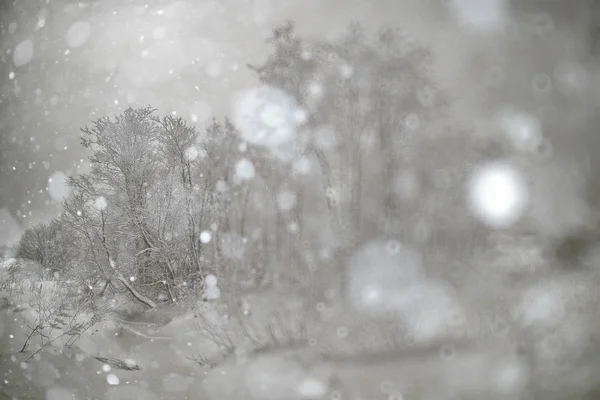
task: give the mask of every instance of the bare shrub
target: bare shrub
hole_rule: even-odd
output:
[[[196,352],[194,355],[190,356],[186,356],[186,358],[196,363],[201,366],[206,366],[210,368],[214,368],[217,364],[213,359],[205,355],[204,353],[200,352]]]
[[[291,349],[305,347],[308,343],[308,339],[307,322],[304,316],[296,315],[289,315],[279,310],[275,310],[268,316],[266,321],[260,322],[255,330],[262,333],[261,334],[259,347],[254,350],[258,353],[270,352],[280,349]]]
[[[68,234],[57,220],[53,220],[48,223],[41,223],[26,230],[22,236],[16,248],[15,257],[20,259],[29,260],[39,263],[43,268],[51,273],[65,270],[69,265],[71,258]]]
[[[6,291],[10,296],[13,302],[24,296],[35,288],[35,284],[44,278],[44,272],[39,264],[35,261],[18,259],[11,259],[4,262],[0,274],[0,290]]]
[[[29,359],[48,346],[58,344],[65,347],[71,347],[77,342],[81,335],[105,317],[108,311],[104,308],[98,308],[94,301],[95,296],[93,292],[84,290],[76,287],[76,282],[67,280],[56,282],[37,282],[35,289],[30,293],[29,308],[22,310],[29,331],[20,352],[27,352],[34,341],[38,344],[36,350],[30,355]]]
[[[196,327],[201,336],[219,348],[224,355],[232,354],[236,348],[236,338],[229,326],[229,319],[227,314],[221,314],[215,309],[209,309],[205,306],[203,310],[197,310],[194,315],[197,320]]]

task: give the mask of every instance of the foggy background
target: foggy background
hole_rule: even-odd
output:
[[[0,2],[0,374],[0,398],[84,398],[83,392],[106,398],[156,398],[165,391],[212,399],[372,398],[447,398],[526,399],[599,398],[600,173],[600,95],[600,0],[341,0],[101,1],[19,0]],[[80,141],[81,129],[99,118],[121,115],[126,119],[88,129],[86,147],[94,151],[93,174]],[[375,34],[387,26],[400,27],[408,34],[382,38]],[[351,21],[361,22],[368,35],[346,32]],[[233,124],[213,124],[207,137],[200,137],[213,119],[233,118]],[[426,60],[422,46],[433,54],[432,78]],[[153,120],[146,106],[154,107],[165,119]],[[312,172],[309,148],[320,167]],[[74,311],[70,321],[63,321],[63,310]],[[60,214],[60,220],[38,224]],[[339,35],[352,43],[336,42]]]
[[[433,49],[435,72],[440,84],[449,90],[454,101],[452,118],[474,125],[489,118],[491,110],[504,101],[526,108],[535,103],[532,87],[520,79],[537,71],[551,77],[555,71],[544,71],[545,66],[558,64],[584,66],[587,71],[584,81],[573,80],[575,86],[595,87],[595,10],[600,8],[594,0],[515,0],[504,12],[513,25],[503,26],[506,21],[487,20],[486,8],[501,2],[489,0],[462,0],[471,11],[467,20],[452,12],[451,1],[435,0],[320,0],[126,1],[122,0],[84,1],[47,0],[13,1],[1,2],[0,122],[0,242],[12,241],[27,225],[49,219],[59,211],[59,200],[48,191],[59,190],[66,175],[86,170],[85,155],[79,143],[80,128],[100,117],[112,115],[130,106],[152,105],[161,113],[175,112],[201,127],[214,116],[220,118],[229,114],[232,95],[255,84],[255,79],[245,64],[261,62],[269,50],[264,40],[276,24],[288,19],[295,20],[299,34],[311,36],[334,36],[342,32],[350,21],[358,20],[371,30],[386,24],[399,25]],[[480,91],[483,82],[500,78],[497,92]],[[558,106],[549,114],[568,113]],[[583,139],[581,149],[589,149],[589,143]]]

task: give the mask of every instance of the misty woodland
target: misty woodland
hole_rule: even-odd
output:
[[[544,133],[544,122],[516,107],[506,107],[493,116],[497,129],[474,129],[453,119],[455,100],[435,83],[429,50],[396,28],[370,33],[354,23],[336,40],[300,37],[290,22],[277,27],[270,38],[271,54],[262,64],[248,66],[256,76],[255,88],[237,96],[231,116],[200,126],[174,113],[164,115],[150,105],[99,117],[81,129],[81,146],[88,156],[89,168],[61,182],[49,181],[49,193],[63,202],[60,216],[27,229],[0,267],[0,399],[272,399],[594,399],[600,378],[597,252],[594,246],[595,216],[589,205],[596,192],[581,186],[552,161],[561,139]],[[561,92],[547,93],[544,102],[576,108]],[[550,84],[538,76],[535,83],[538,96]],[[561,186],[565,207],[549,192]]]

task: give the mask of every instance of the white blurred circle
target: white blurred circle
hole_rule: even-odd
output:
[[[118,377],[116,375],[112,374],[108,374],[106,378],[108,384],[111,385],[119,385],[120,381]]]
[[[70,188],[68,184],[68,177],[62,172],[58,171],[53,174],[48,180],[47,190],[53,200],[58,202],[62,201],[69,196],[70,192]]]
[[[378,306],[382,304],[383,300],[383,295],[382,290],[379,286],[375,285],[368,285],[363,287],[361,291],[361,300],[365,306],[369,307]]]
[[[255,174],[255,170],[254,166],[250,160],[245,158],[238,161],[235,166],[235,176],[242,181],[247,180],[254,178]]]
[[[207,300],[216,300],[220,298],[221,292],[219,287],[217,286],[206,286],[205,289],[204,294],[204,298]]]
[[[312,97],[316,98],[320,98],[323,94],[324,90],[323,85],[318,82],[311,82],[308,87],[308,91]]]
[[[15,48],[13,52],[13,62],[16,67],[24,66],[30,62],[33,56],[34,51],[33,42],[30,40],[24,40],[18,44]]]
[[[495,32],[504,29],[508,23],[509,11],[509,3],[505,0],[450,0],[448,4],[459,24],[465,29],[470,31],[472,30],[481,33]]]
[[[528,199],[526,185],[520,173],[511,164],[500,162],[494,162],[483,166],[474,172],[470,180],[468,191],[472,210],[478,218],[488,225],[494,228],[502,228],[514,224],[521,216],[525,209]]]
[[[580,94],[586,91],[589,86],[590,77],[588,71],[579,63],[565,61],[556,66],[554,73],[555,79],[556,79],[560,89],[565,93],[570,94]]]
[[[505,135],[517,151],[532,153],[537,151],[543,140],[542,127],[540,121],[533,116],[527,113],[508,108],[500,114],[500,125]]]
[[[210,242],[212,238],[212,234],[210,231],[206,230],[202,232],[201,231],[200,238],[201,243],[206,244]]]
[[[305,110],[301,109],[294,98],[278,88],[266,86],[244,92],[234,104],[233,117],[234,124],[243,140],[251,144],[267,148],[279,156],[292,156],[300,142],[297,135],[297,129],[305,123],[308,117]]]
[[[102,211],[106,209],[107,205],[107,201],[105,197],[101,196],[95,199],[94,206],[95,206],[97,210]]]
[[[276,198],[279,209],[283,212],[291,211],[296,205],[296,195],[294,192],[287,190],[283,190],[277,194],[277,198]]]
[[[351,78],[354,72],[354,68],[350,65],[346,64],[340,68],[340,73],[342,77],[342,78],[347,79]]]
[[[190,146],[185,150],[184,155],[185,159],[189,162],[192,162],[196,160],[199,154],[199,153],[198,149],[194,146]]]
[[[424,275],[421,254],[402,243],[395,241],[388,241],[382,242],[376,241],[365,245],[350,259],[347,268],[347,292],[348,300],[354,308],[361,312],[375,315],[392,311],[398,311],[400,304],[396,301],[399,293],[403,292],[423,279]]]
[[[298,386],[298,394],[302,397],[300,398],[308,400],[315,399],[320,399],[324,397],[327,392],[327,386],[323,381],[311,377],[307,377],[302,380]]]
[[[211,274],[206,276],[204,282],[207,287],[214,286],[212,287],[217,286],[217,277]]]
[[[66,35],[66,39],[68,46],[72,48],[76,48],[82,46],[88,39],[91,33],[91,24],[86,21],[77,21],[69,28]]]

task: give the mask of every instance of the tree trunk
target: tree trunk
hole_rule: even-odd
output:
[[[151,308],[155,308],[156,304],[150,299],[139,292],[128,282],[126,278],[122,276],[120,272],[114,267],[111,260],[111,266],[117,275],[117,279],[122,283],[135,299],[146,305]]]
[[[101,212],[102,224],[102,244],[106,253],[108,259],[109,265],[112,270],[116,275],[118,280],[122,283],[135,299],[141,302],[151,308],[155,308],[156,304],[150,299],[139,292],[135,289],[116,267],[109,250],[106,242],[105,215],[103,211]]]

